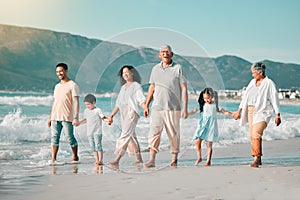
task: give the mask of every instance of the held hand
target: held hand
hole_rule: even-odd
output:
[[[108,125],[111,125],[113,123],[113,119],[114,118],[110,117],[108,119]]]
[[[73,126],[77,126],[76,127],[80,125],[79,121],[76,119],[74,119],[72,123]]]
[[[281,123],[281,118],[279,117],[278,119],[276,116],[275,121],[276,126],[279,126]]]
[[[188,115],[187,109],[186,111],[185,109],[182,113],[182,117],[183,119],[187,119]]]
[[[148,117],[149,113],[149,108],[147,106],[144,110],[144,116],[147,117]]]
[[[233,114],[233,117],[235,120],[240,119],[240,114],[241,113],[237,112]]]

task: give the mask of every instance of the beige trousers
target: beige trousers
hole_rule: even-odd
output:
[[[260,122],[253,125],[252,126],[253,118],[254,106],[248,106],[248,119],[249,125],[250,139],[252,148],[251,152],[252,156],[262,156],[262,140],[263,132],[267,126],[267,122]]]
[[[121,121],[122,131],[121,136],[117,139],[116,146],[115,154],[123,156],[127,150],[129,155],[132,156],[136,155],[136,154],[140,153],[140,146],[136,136],[135,130],[139,117],[139,115],[130,107],[126,105],[123,105],[120,109]]]
[[[162,110],[164,111],[159,111],[153,110],[151,114],[150,125],[150,130],[148,142],[149,142],[149,148],[157,152],[160,144],[161,135],[164,127],[170,142],[170,152],[173,153],[179,153],[180,145],[180,117],[181,111],[175,110],[168,111]]]

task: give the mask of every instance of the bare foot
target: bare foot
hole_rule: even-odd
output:
[[[206,163],[201,166],[211,166],[211,163],[210,162],[206,162]]]
[[[261,157],[258,157],[257,162],[258,165],[262,165]]]
[[[137,160],[133,163],[137,165],[139,164],[142,164],[144,162],[141,160]]]
[[[111,169],[118,170],[119,168],[119,163],[112,162],[108,164],[108,167],[113,168]]]
[[[259,166],[260,161],[261,163],[260,158],[261,157],[257,157],[255,156],[252,164],[250,164],[250,167],[258,168]]]
[[[179,160],[175,159],[177,160],[172,161],[170,164],[171,167],[176,167],[177,165],[177,161]]]
[[[255,160],[251,165],[250,163],[250,167],[257,168],[260,166],[258,164]]]
[[[97,167],[99,165],[103,165],[103,162],[101,161],[97,161],[94,163]]]
[[[195,163],[194,165],[197,166],[201,161],[202,163],[202,158],[198,158]]]
[[[153,161],[149,161],[143,165],[145,166],[143,167],[147,168],[151,168],[155,167],[155,162]]]
[[[79,161],[79,157],[77,155],[76,157],[72,156],[72,160],[69,162],[74,162]]]
[[[100,161],[99,160],[98,165],[103,165],[103,163],[104,162]]]

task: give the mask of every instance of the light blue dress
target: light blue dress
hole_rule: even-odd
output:
[[[217,119],[217,113],[216,104],[212,103],[213,104],[209,104],[205,103],[203,108],[203,112],[200,113],[200,118],[198,127],[194,139],[201,139],[210,142],[217,142],[219,141],[219,137]]]

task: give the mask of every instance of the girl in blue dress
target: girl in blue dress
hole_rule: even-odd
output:
[[[211,166],[212,147],[213,142],[218,142],[219,138],[217,119],[217,112],[220,112],[228,116],[233,116],[233,114],[223,109],[219,110],[218,103],[218,97],[217,92],[210,88],[205,88],[200,94],[198,101],[200,108],[200,116],[199,125],[194,139],[196,140],[195,145],[196,145],[197,159],[195,163],[195,167],[202,161],[201,148],[202,140],[206,141],[207,151],[207,158],[206,162],[203,166]],[[198,111],[194,109],[194,112]]]

